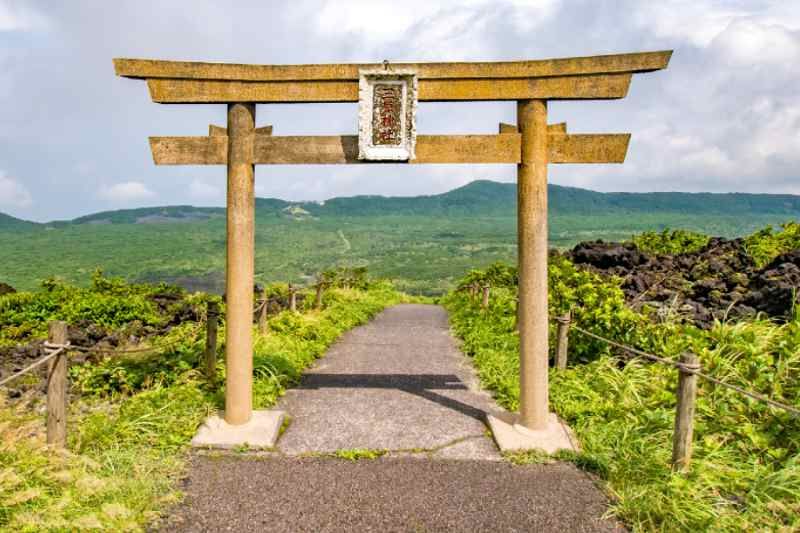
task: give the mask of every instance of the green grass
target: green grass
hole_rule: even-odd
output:
[[[201,329],[188,322],[172,330],[162,341],[174,347],[161,353],[113,358],[100,363],[73,367],[70,372],[76,388],[82,391],[81,400],[72,404],[68,421],[69,433],[68,453],[49,452],[43,445],[43,417],[27,408],[0,407],[0,529],[10,531],[61,531],[92,528],[119,531],[138,531],[153,523],[167,506],[181,499],[175,483],[185,469],[187,445],[202,420],[221,406],[225,387],[212,391],[206,387],[196,367],[202,352]],[[324,311],[284,312],[271,318],[269,335],[256,334],[254,353],[254,408],[273,406],[286,389],[300,378],[302,370],[323,354],[326,348],[345,331],[365,322],[387,306],[404,298],[386,283],[376,283],[367,290],[333,289],[326,291]],[[220,363],[218,371],[224,378],[224,366]],[[224,325],[219,338],[224,345]]]
[[[612,512],[636,531],[732,531],[797,530],[800,526],[800,425],[787,413],[700,380],[699,384],[692,467],[687,474],[672,473],[670,466],[677,372],[670,367],[636,360],[623,364],[611,352],[596,350],[576,332],[571,333],[570,367],[565,371],[550,370],[550,406],[575,430],[582,447],[581,454],[561,457],[599,475],[613,501]],[[597,333],[674,358],[687,349],[698,354],[705,371],[732,383],[800,408],[800,315],[785,325],[761,319],[737,323],[717,323],[709,332],[675,324],[653,325],[618,305],[621,296],[614,284],[590,278],[562,263],[551,266],[551,317],[556,315],[565,299],[576,308],[576,324]],[[513,332],[514,308],[511,290],[496,290],[489,309],[481,310],[479,302],[463,292],[453,293],[445,299],[455,333],[464,340],[463,349],[472,357],[482,382],[505,408],[517,410],[519,398],[518,336]],[[508,458],[517,463],[546,461],[546,457],[522,454]]]
[[[336,458],[354,462],[361,460],[375,460],[387,454],[388,450],[362,449],[345,449],[343,450],[338,450],[330,455]]]
[[[415,215],[336,216],[310,220],[294,220],[272,216],[256,218],[256,276],[260,282],[292,282],[304,284],[319,271],[332,265],[367,266],[373,275],[396,280],[399,289],[413,293],[440,294],[454,287],[461,274],[471,268],[481,268],[497,260],[514,261],[516,254],[516,220],[515,216]],[[222,292],[224,288],[225,236],[225,219],[212,219],[207,221],[157,224],[83,224],[25,231],[0,231],[0,279],[21,290],[35,289],[41,280],[55,276],[77,285],[83,285],[97,266],[110,275],[143,282],[192,282],[198,289]],[[679,213],[639,213],[629,216],[614,214],[584,215],[556,215],[550,217],[550,242],[555,247],[567,247],[588,239],[625,240],[642,231],[681,228],[730,237],[747,234],[765,225],[785,222],[785,215],[756,215],[743,218],[723,215],[687,215]],[[348,249],[341,237],[340,231],[351,245]]]

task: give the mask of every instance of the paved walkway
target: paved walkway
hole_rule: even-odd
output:
[[[300,386],[289,390],[278,406],[291,416],[291,425],[279,441],[278,448],[286,454],[295,455],[311,452],[328,452],[346,449],[432,450],[432,456],[439,458],[500,460],[500,455],[486,431],[485,413],[498,410],[491,397],[480,390],[472,369],[451,336],[446,312],[441,307],[426,305],[399,305],[386,310],[368,324],[348,332],[305,376]]]
[[[187,501],[168,521],[164,529],[190,531],[614,531],[617,524],[602,519],[607,502],[588,476],[570,464],[516,466],[503,462],[483,422],[486,413],[500,410],[486,393],[479,390],[473,370],[450,334],[446,312],[439,306],[401,305],[385,310],[373,322],[346,333],[305,376],[300,386],[290,390],[278,406],[291,416],[291,424],[278,443],[278,453],[255,455],[195,456],[186,484]],[[358,449],[391,451],[378,460],[349,461],[317,456],[321,453]]]

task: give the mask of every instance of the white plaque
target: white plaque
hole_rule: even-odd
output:
[[[416,73],[409,70],[393,70],[389,68],[370,70],[361,70],[359,77],[359,159],[382,161],[406,161],[415,158],[417,90],[418,85]]]

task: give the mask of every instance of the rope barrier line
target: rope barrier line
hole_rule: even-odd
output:
[[[750,391],[729,383],[725,382],[699,371],[694,371],[695,374],[702,378],[751,398],[768,404],[774,407],[780,408],[788,412],[796,418],[800,418],[800,410],[794,407],[771,399],[761,394]]]
[[[72,350],[85,353],[128,354],[152,352],[158,350],[165,350],[174,347],[183,341],[174,341],[165,345],[148,347],[147,348],[127,349],[123,350],[114,348],[110,348],[106,349],[94,347],[72,347]]]
[[[65,345],[60,345],[48,354],[18,372],[7,377],[0,381],[0,386],[3,386],[19,377],[40,366],[61,353],[68,347],[70,347],[69,342]],[[49,343],[44,344],[49,348],[55,348],[57,345],[48,345]]]
[[[627,346],[595,334],[572,324],[572,328],[583,334],[618,348],[626,352],[657,362],[663,363],[688,373],[696,375],[706,380],[744,395],[756,400],[766,403],[774,407],[782,409],[788,412],[796,418],[800,418],[800,409],[784,403],[773,400],[763,395],[726,382],[700,371],[699,367],[686,365],[677,361],[661,357]]]
[[[681,363],[677,361],[661,357],[633,348],[600,336],[588,331],[573,324],[571,328],[597,340],[601,341],[630,353],[632,353],[647,359],[663,363],[688,372],[692,372],[692,370]]]
[[[51,350],[46,355],[19,371],[1,380],[0,381],[0,386],[3,386],[47,362],[61,353],[68,348],[71,351],[86,353],[125,354],[143,353],[169,349],[174,347],[184,341],[177,340],[165,345],[142,348],[121,350],[116,348],[111,348],[105,349],[94,347],[84,347],[72,345],[68,342],[62,345],[55,344],[45,341],[43,344],[46,350]],[[254,311],[254,314],[259,312],[269,303],[265,300],[261,300],[259,304]]]

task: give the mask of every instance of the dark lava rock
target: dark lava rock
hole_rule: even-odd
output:
[[[95,342],[99,341],[105,337],[106,337],[107,333],[102,327],[95,324],[91,324],[86,330],[86,334],[91,340]]]
[[[2,296],[8,294],[17,293],[16,289],[10,285],[2,282],[0,282],[0,296]]]
[[[635,245],[631,243],[622,244],[618,243],[606,243],[602,241],[593,241],[595,242],[581,243],[574,247],[571,254],[573,262],[580,264],[588,264],[600,269],[608,269],[618,267],[622,267],[628,269],[648,263],[648,258],[645,254],[641,253]]]
[[[87,334],[86,329],[71,325],[68,328],[68,340],[72,345],[84,347],[91,346],[93,343]]]
[[[781,255],[762,269],[758,269],[746,250],[743,239],[727,239],[715,237],[702,249],[696,252],[671,256],[663,255],[649,257],[630,243],[583,242],[565,255],[579,266],[601,274],[620,276],[623,280],[621,287],[627,302],[637,309],[648,308],[658,316],[673,316],[674,312],[701,327],[709,327],[717,319],[750,317],[758,311],[779,319],[789,318],[794,305],[800,304],[800,250]]]
[[[753,290],[744,299],[743,303],[755,309],[773,316],[789,317],[794,306],[800,302],[800,253],[800,249],[795,251],[779,256],[759,272],[752,281],[750,285]]]

